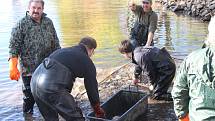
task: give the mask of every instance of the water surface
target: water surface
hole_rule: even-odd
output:
[[[62,46],[62,47],[66,47],[74,45],[79,41],[81,37],[88,35],[94,37],[98,43],[98,47],[93,58],[97,68],[100,71],[119,66],[128,61],[121,56],[117,50],[117,47],[120,41],[127,38],[127,0],[56,0],[46,0],[44,13],[47,13],[48,17],[52,19]],[[11,29],[14,24],[25,15],[25,10],[26,12],[28,2],[25,0],[5,0],[0,6],[0,82],[0,120],[6,121],[15,120],[20,121],[24,120],[22,113],[22,105],[21,80],[18,82],[9,80],[8,55],[8,47]],[[158,28],[155,34],[156,38],[156,42],[155,46],[161,47],[164,46],[178,58],[184,58],[189,53],[201,47],[207,35],[207,23],[202,23],[201,21],[188,17],[170,12],[162,12],[160,6],[155,6],[154,9],[159,16]],[[37,109],[35,109],[34,118],[33,120],[40,120],[41,118]]]

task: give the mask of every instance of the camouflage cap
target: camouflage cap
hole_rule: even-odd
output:
[[[152,0],[142,0],[142,2],[147,2],[152,3]]]

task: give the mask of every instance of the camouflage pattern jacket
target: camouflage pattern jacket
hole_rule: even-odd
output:
[[[13,57],[19,57],[20,66],[22,75],[25,76],[31,76],[34,71],[39,64],[41,63],[44,58],[48,56],[54,51],[57,49],[61,48],[59,42],[53,23],[46,15],[47,14],[43,13],[40,23],[35,22],[28,14],[28,12],[26,12],[26,16],[19,21],[12,30],[9,46],[9,54],[10,58]]]
[[[215,55],[214,57],[215,48],[213,47],[206,47],[206,48],[194,51],[187,57],[181,65],[176,76],[176,79],[173,86],[172,93],[174,104],[174,109],[176,114],[179,118],[184,117],[188,112],[189,114],[190,121],[215,121]]]

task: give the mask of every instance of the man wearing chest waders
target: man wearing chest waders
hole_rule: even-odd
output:
[[[127,58],[132,60],[133,61],[131,62],[135,64],[134,77],[134,81],[133,79],[134,84],[138,85],[138,83],[142,83],[141,77],[141,73],[144,72],[149,79],[150,80],[147,80],[150,84],[151,85],[149,89],[152,91],[152,98],[156,100],[161,100],[172,101],[172,98],[170,93],[168,93],[168,89],[170,86],[175,75],[176,67],[174,60],[173,60],[168,52],[165,48],[160,49],[156,47],[151,46],[147,47],[145,46],[137,47],[134,49],[130,41],[128,40],[122,40],[119,46],[119,52],[122,54]]]
[[[46,121],[59,121],[58,114],[62,116],[66,121],[83,121],[85,120],[82,114],[81,110],[77,105],[75,101],[73,96],[70,94],[76,77],[84,78],[84,83],[89,100],[92,107],[95,113],[96,117],[104,118],[105,114],[103,110],[100,106],[100,102],[98,90],[98,85],[96,77],[96,70],[95,66],[90,58],[94,53],[95,48],[97,47],[96,40],[90,37],[83,37],[77,46],[60,49],[54,52],[47,58],[43,61],[35,71],[32,77],[31,84],[32,93],[36,103],[38,106],[39,110]]]
[[[154,33],[157,28],[157,22],[158,18],[156,13],[153,11],[152,10],[152,0],[142,0],[142,7],[141,5],[137,5],[131,0],[129,3],[129,7],[131,11],[135,14],[135,18],[136,20],[134,26],[131,30],[130,37],[131,43],[134,47],[143,46],[149,46],[154,44],[153,41]]]

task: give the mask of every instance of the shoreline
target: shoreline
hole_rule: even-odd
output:
[[[210,21],[211,17],[215,15],[215,1],[211,0],[206,1],[194,0],[157,0],[154,2],[158,2],[160,3],[167,9],[177,13],[183,13],[184,15],[188,15],[192,17],[197,18],[205,22]]]
[[[119,91],[124,89],[128,89],[130,84],[131,86],[132,84],[132,80],[134,68],[134,65],[131,63],[127,63],[119,67],[115,70],[109,75],[101,81],[99,83],[99,92],[100,96],[101,104],[103,103],[109,99],[115,94]],[[173,106],[173,102],[171,101],[160,101],[152,100],[149,96],[148,101],[148,107],[147,111],[148,113],[141,116],[141,119],[153,120],[157,120],[161,119],[163,120],[167,120],[171,119],[171,121],[176,121],[178,120],[174,112]],[[90,104],[88,100],[86,92],[75,96],[74,96],[82,110],[85,116],[92,111]],[[182,61],[174,58],[177,68],[177,70],[179,66]],[[139,91],[143,91],[147,93],[148,93],[147,90],[140,89],[142,90]],[[169,89],[171,90],[171,86]],[[158,113],[159,115],[159,116],[157,115]]]

